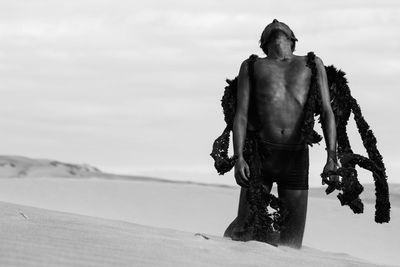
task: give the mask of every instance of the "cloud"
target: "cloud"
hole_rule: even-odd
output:
[[[299,3],[291,1],[236,2],[222,1],[106,1],[84,0],[78,1],[3,1],[0,5],[0,74],[3,96],[0,100],[1,122],[3,126],[0,138],[7,141],[2,151],[73,161],[82,161],[124,169],[164,162],[169,166],[212,166],[209,155],[212,142],[224,127],[220,102],[226,78],[233,78],[238,72],[240,63],[252,53],[262,54],[257,42],[264,27],[276,17],[291,26],[299,40],[296,53],[304,54],[313,49],[328,64],[333,64],[346,71],[354,94],[359,100],[369,121],[385,139],[381,141],[389,161],[396,155],[387,144],[396,143],[395,137],[387,133],[386,128],[396,133],[399,128],[383,118],[383,111],[398,110],[395,100],[398,95],[396,85],[400,62],[398,50],[400,43],[398,3],[391,1],[310,1]]]

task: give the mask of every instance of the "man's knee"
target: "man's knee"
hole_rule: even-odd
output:
[[[284,190],[280,189],[282,190],[278,190],[278,193],[280,198],[288,210],[289,212],[289,220],[294,221],[292,222],[300,223],[305,220],[306,215],[307,211],[308,199],[308,190]]]

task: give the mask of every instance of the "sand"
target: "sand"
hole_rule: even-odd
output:
[[[276,248],[267,244],[255,241],[245,242],[237,242],[217,236],[209,235],[197,235],[193,233],[169,229],[157,228],[119,221],[59,212],[8,203],[0,201],[0,234],[2,242],[0,242],[0,266],[174,266],[322,266],[376,266],[343,254],[328,253],[309,248],[305,248],[299,251],[283,247]]]
[[[303,246],[300,251],[281,246],[277,248],[261,242],[238,242],[222,237],[224,230],[236,216],[239,196],[239,187],[168,181],[152,178],[116,175],[103,172],[97,168],[83,163],[72,164],[46,159],[35,159],[18,156],[0,156],[0,262],[0,266],[188,266],[363,266],[400,263],[399,243],[400,231],[400,185],[391,185],[392,221],[388,224],[375,224],[374,219],[374,185],[366,186],[362,196],[365,203],[365,214],[354,215],[348,207],[341,207],[334,194],[326,196],[322,188],[310,189],[307,220]]]
[[[289,266],[296,262],[295,266],[366,266],[365,261],[376,264],[400,264],[400,256],[398,252],[400,242],[396,239],[400,236],[399,206],[397,202],[392,204],[392,221],[388,224],[376,224],[373,219],[374,208],[373,204],[365,204],[365,214],[355,215],[346,207],[341,207],[336,197],[324,197],[322,189],[311,190],[304,243],[305,248],[300,251],[294,251],[283,247],[277,248],[255,241],[243,243],[222,238],[223,231],[236,215],[239,192],[239,187],[206,186],[195,184],[175,183],[135,180],[115,180],[96,178],[56,178],[24,178],[0,179],[0,201],[73,213],[68,215],[60,213],[27,208],[30,212],[22,211],[29,218],[38,218],[37,228],[17,224],[27,221],[19,212],[22,208],[9,204],[3,204],[9,207],[14,207],[14,211],[6,208],[10,213],[2,219],[0,227],[2,241],[14,234],[21,238],[19,226],[31,235],[29,240],[23,240],[4,244],[7,248],[6,258],[11,261],[24,254],[36,255],[66,264],[74,259],[74,250],[78,250],[79,257],[77,265],[97,265],[96,256],[107,255],[110,261],[105,260],[103,264],[111,266],[115,260],[122,265],[134,262],[133,258],[140,262],[132,266],[170,266],[166,258],[168,254],[177,260],[170,263],[176,266],[228,266],[234,265],[241,266],[246,262],[255,264],[252,266],[264,266],[266,260],[274,259],[274,266]],[[73,233],[68,225],[62,222],[62,218],[69,218],[82,228]],[[56,252],[47,248],[54,242],[61,242],[57,245],[59,250],[68,252]],[[199,236],[193,236],[198,232],[211,237],[210,242]],[[147,250],[133,244],[145,242]],[[53,223],[46,229],[47,223],[39,218],[45,218]],[[74,236],[78,236],[75,241],[63,240]],[[115,257],[106,252],[108,248],[115,253]],[[159,246],[165,247],[165,251],[158,253]],[[94,244],[96,248],[89,248],[87,244]],[[58,229],[56,233],[45,230]],[[49,237],[36,238],[42,234]],[[106,244],[115,244],[110,249]],[[76,214],[95,216],[83,217]],[[39,259],[34,258],[32,265]],[[363,259],[358,261],[352,257]],[[39,234],[39,227],[43,233]],[[114,258],[121,258],[121,262]],[[148,230],[148,235],[143,232]]]

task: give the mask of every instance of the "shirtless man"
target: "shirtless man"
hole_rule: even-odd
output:
[[[279,196],[285,203],[290,213],[286,228],[281,232],[279,244],[301,249],[307,209],[309,154],[308,147],[302,139],[300,132],[304,118],[303,111],[310,85],[311,70],[306,64],[307,56],[293,55],[296,39],[293,33],[287,25],[275,19],[263,32],[260,41],[260,46],[268,57],[256,59],[254,66],[254,102],[259,120],[260,128],[257,132],[263,148],[267,150],[269,154],[263,161],[263,171],[262,175],[263,183],[271,190],[273,181],[277,183]],[[248,122],[248,110],[250,101],[248,66],[246,59],[241,65],[238,78],[237,110],[234,121],[233,132],[234,153],[238,156],[235,167],[235,177],[237,184],[241,186],[240,200],[237,218],[229,226],[224,235],[235,239],[235,232],[239,233],[243,229],[244,221],[248,213],[248,205],[246,198],[248,183],[251,174],[249,166],[243,158],[243,148]],[[322,61],[316,56],[317,75],[318,85],[322,102],[321,121],[327,149],[327,161],[323,171],[333,170],[337,169],[336,146],[336,131],[335,120],[330,103],[326,72]],[[338,179],[338,177],[331,177],[331,179]]]

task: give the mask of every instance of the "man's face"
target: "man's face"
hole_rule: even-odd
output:
[[[269,43],[274,42],[274,43],[278,42],[280,43],[289,41],[290,42],[292,47],[292,51],[294,51],[297,39],[292,31],[289,27],[289,26],[282,22],[277,21],[279,20],[274,19],[273,22],[266,26],[263,32],[262,33],[260,40],[260,46],[264,52],[268,55],[267,47]]]
[[[292,42],[290,38],[285,31],[282,30],[278,28],[276,28],[271,31],[267,40],[266,41],[267,44],[272,43],[270,42],[275,43],[288,42]]]
[[[274,19],[273,22],[268,25],[267,25],[262,34],[262,44],[266,44],[268,42],[273,39],[275,39],[280,36],[281,33],[277,33],[279,32],[283,32],[286,36],[289,39],[294,42],[298,40],[297,39],[294,35],[290,28],[284,23],[277,21],[279,20]]]

